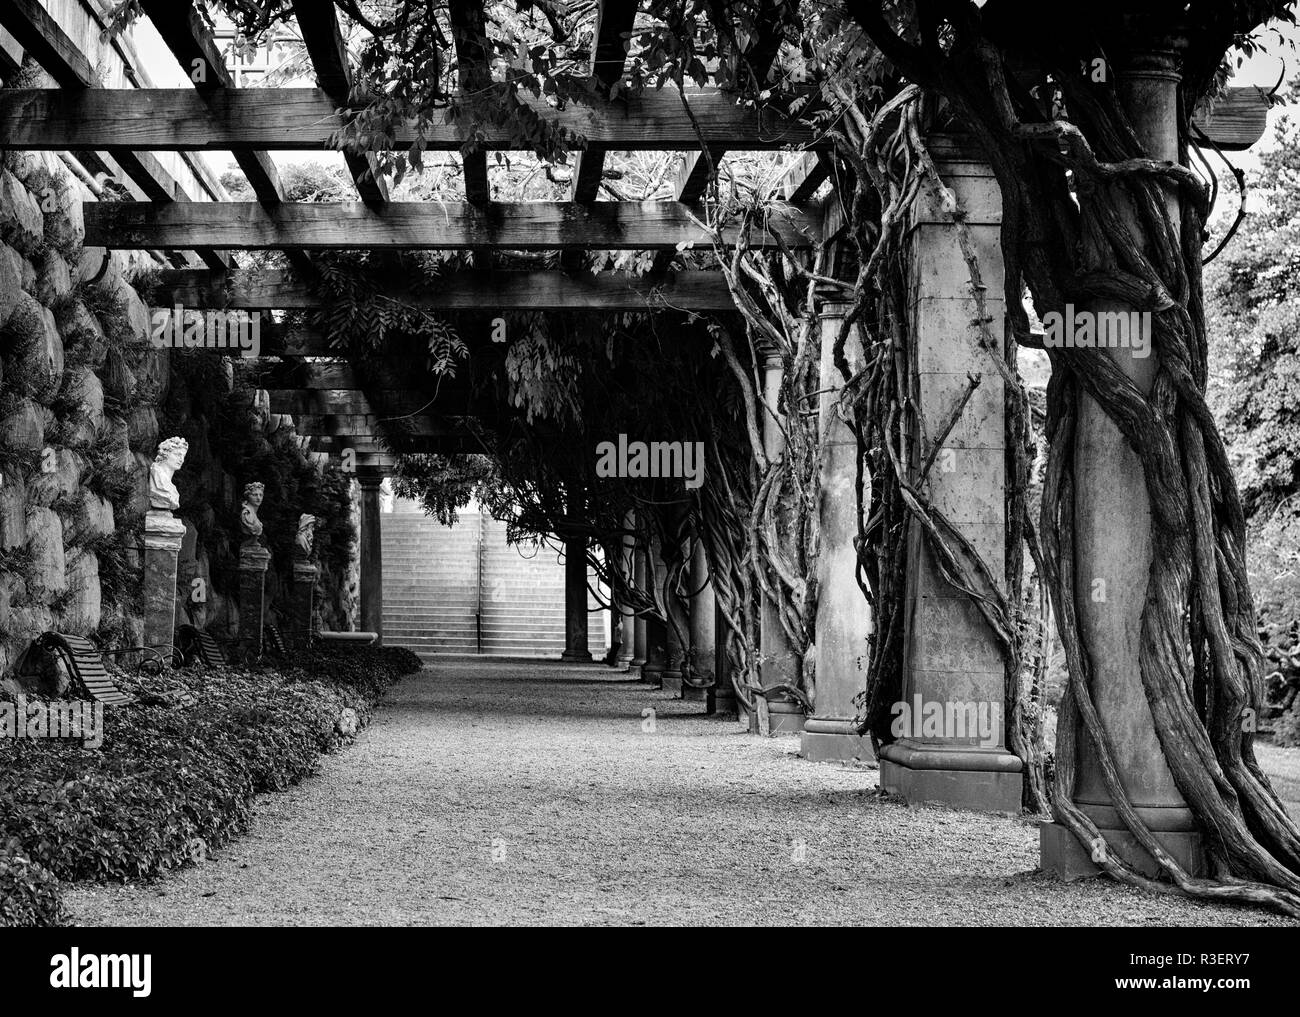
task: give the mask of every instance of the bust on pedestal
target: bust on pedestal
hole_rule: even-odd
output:
[[[240,546],[239,560],[240,580],[240,609],[239,636],[246,660],[251,661],[261,657],[262,649],[265,574],[272,556],[260,540],[264,527],[257,515],[264,497],[264,485],[258,481],[245,484],[243,504],[240,515],[240,524],[244,539]]]
[[[307,648],[310,644],[313,621],[313,593],[318,571],[317,567],[312,561],[314,549],[314,533],[319,521],[314,515],[304,513],[300,517],[298,528],[293,573],[293,618],[290,638],[298,647]]]
[[[183,437],[170,437],[160,444],[149,473],[149,509],[145,520],[144,604],[144,644],[162,654],[165,662],[170,663],[174,644],[177,567],[178,556],[185,530],[184,524],[172,514],[179,506],[179,493],[173,481],[174,474],[182,466],[189,446]]]

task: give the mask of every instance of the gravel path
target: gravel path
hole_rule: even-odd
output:
[[[144,886],[68,887],[67,900],[79,923],[90,925],[405,924],[685,924],[734,923],[1259,925],[1284,921],[1261,911],[1202,905],[1093,880],[1067,886],[1035,875],[1038,831],[1027,822],[896,804],[878,797],[874,769],[810,763],[797,757],[798,738],[764,739],[741,732],[735,722],[704,718],[699,704],[679,703],[600,666],[447,659],[400,684],[353,747],[322,762],[320,775],[285,793],[260,797],[251,832],[204,863]],[[653,733],[643,730],[646,708],[655,710]]]

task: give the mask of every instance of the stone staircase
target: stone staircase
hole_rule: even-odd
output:
[[[564,647],[564,569],[554,550],[510,547],[506,542],[506,525],[476,512],[461,512],[456,527],[443,527],[412,503],[398,499],[392,513],[383,514],[382,546],[383,550],[384,638],[388,645],[408,647],[422,656],[480,653],[497,656],[558,658]],[[603,613],[589,613],[589,646],[598,658],[605,644]]]

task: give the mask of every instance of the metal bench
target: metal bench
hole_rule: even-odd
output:
[[[74,686],[79,686],[93,700],[109,705],[124,705],[134,702],[133,698],[120,690],[108,675],[100,651],[86,638],[48,631],[33,642],[35,646],[58,657],[65,665]]]
[[[197,659],[201,659],[207,666],[220,669],[226,667],[228,662],[224,653],[216,638],[206,631],[185,623],[179,629],[182,656],[186,664],[191,664]]]

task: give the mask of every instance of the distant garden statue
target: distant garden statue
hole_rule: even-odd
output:
[[[174,474],[183,464],[188,451],[188,442],[180,437],[171,437],[162,442],[159,446],[149,474],[149,503],[152,510],[174,511],[179,509],[179,493],[173,481]]]
[[[246,536],[240,548],[250,548],[259,547],[262,543],[260,539],[263,532],[263,525],[258,516],[258,510],[264,498],[264,484],[260,482],[251,482],[244,486],[244,499],[240,516],[241,532]]]
[[[313,552],[315,529],[319,522],[318,517],[304,512],[300,517],[296,539],[297,557],[303,561],[309,560]]]

